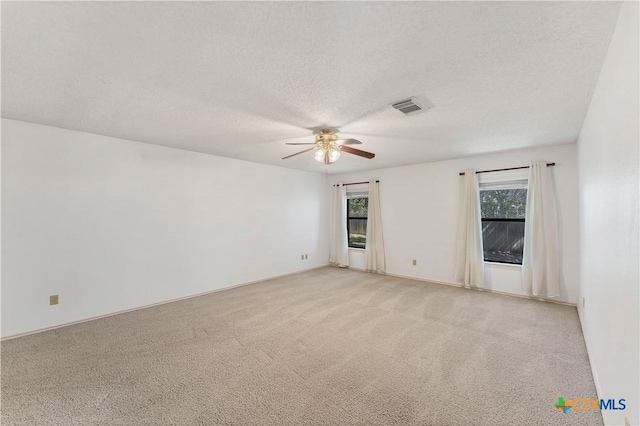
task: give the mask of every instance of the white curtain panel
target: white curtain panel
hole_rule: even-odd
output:
[[[523,282],[527,291],[536,296],[551,297],[559,296],[560,287],[559,283],[560,269],[559,255],[558,224],[552,170],[546,166],[546,162],[537,162],[530,165],[528,183],[528,189],[525,224],[525,238],[523,256]]]
[[[346,194],[346,187],[341,184],[336,184],[333,188],[331,219],[330,227],[331,237],[330,253],[329,262],[340,267],[349,267],[349,261],[347,227]]]
[[[379,183],[372,179],[369,183],[368,206],[367,235],[365,250],[366,268],[367,272],[385,273],[386,269],[385,264],[385,258],[382,225],[379,187]]]
[[[480,287],[484,287],[484,268],[481,215],[478,179],[475,170],[466,170],[464,176],[461,177],[459,199],[456,263],[455,270],[455,279],[463,284]]]

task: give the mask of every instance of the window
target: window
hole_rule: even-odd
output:
[[[368,215],[368,195],[355,194],[347,196],[347,222],[348,244],[349,247],[354,248],[364,249],[366,245],[367,213]]]
[[[525,216],[527,197],[527,180],[484,184],[480,184],[480,197],[482,224],[484,256],[484,261],[512,264],[522,264],[524,240]]]

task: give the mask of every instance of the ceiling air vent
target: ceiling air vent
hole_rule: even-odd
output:
[[[408,116],[416,115],[434,107],[435,106],[428,101],[420,101],[413,97],[412,98],[390,105],[397,110]]]

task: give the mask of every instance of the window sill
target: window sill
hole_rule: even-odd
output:
[[[522,265],[515,264],[511,264],[495,262],[489,262],[485,261],[484,264],[489,267],[494,268],[504,269],[515,270],[522,270]]]
[[[349,247],[348,250],[351,251],[364,252],[365,250],[366,249],[351,247]]]

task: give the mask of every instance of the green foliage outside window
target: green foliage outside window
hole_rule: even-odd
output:
[[[368,198],[364,197],[360,198],[353,198],[349,199],[349,217],[367,217],[368,207]]]
[[[509,218],[518,219],[525,218],[525,214],[527,197],[527,189],[523,188],[519,189],[489,190],[480,190],[481,218]]]

